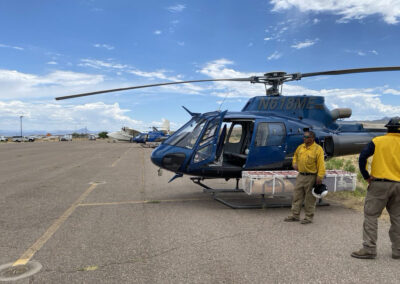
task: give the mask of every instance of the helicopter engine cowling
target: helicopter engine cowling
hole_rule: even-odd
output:
[[[352,113],[352,109],[348,108],[338,108],[331,110],[331,113],[330,111],[333,120],[336,120],[340,118],[347,118],[351,117]]]
[[[329,157],[341,156],[346,155],[359,154],[363,149],[375,136],[381,135],[384,133],[369,133],[365,135],[356,134],[342,135],[337,135],[325,137],[324,142],[324,148],[325,154]]]

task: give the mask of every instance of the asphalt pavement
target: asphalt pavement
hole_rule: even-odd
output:
[[[174,174],[166,171],[161,176],[150,160],[151,149],[128,143],[110,143],[99,141],[12,143],[0,143],[0,266],[23,267],[29,264],[40,264],[41,269],[32,275],[17,280],[12,283],[378,283],[400,283],[400,260],[391,259],[391,244],[388,236],[389,222],[379,220],[378,257],[373,260],[360,260],[350,257],[351,252],[361,247],[363,214],[337,204],[317,208],[314,223],[307,225],[282,222],[289,213],[289,208],[245,209],[235,210],[217,202],[186,176],[167,183]],[[214,180],[204,182],[215,188],[234,188],[234,181]],[[3,270],[0,274],[0,281],[15,278],[19,271],[7,273],[7,279]],[[240,193],[235,198],[246,201],[250,197]]]

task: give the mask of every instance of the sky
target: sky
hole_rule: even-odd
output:
[[[187,84],[134,90],[60,101],[55,101],[55,97],[99,90],[184,80],[248,77],[272,71],[299,72],[303,73],[341,69],[383,66],[400,66],[400,0],[246,0],[183,0],[172,1],[166,0],[39,0],[0,0],[0,130],[19,134],[22,115],[24,132],[39,130],[46,131],[88,129],[92,131],[114,131],[126,126],[143,131],[169,120],[174,131],[191,118],[182,106],[193,112],[205,112],[219,110],[240,111],[250,97],[265,95],[264,85],[244,82],[228,82]],[[349,107],[353,110],[352,120],[371,120],[400,115],[400,71],[312,77],[284,84],[283,95],[323,95],[328,108]]]

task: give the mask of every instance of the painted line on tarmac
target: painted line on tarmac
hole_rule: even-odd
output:
[[[117,159],[117,160],[112,163],[111,167],[115,167],[119,161],[120,161],[122,157],[128,153],[128,150],[129,152],[132,148],[131,147],[129,148],[118,158]]]
[[[174,199],[154,200],[134,200],[130,201],[112,202],[91,203],[82,203],[78,205],[83,207],[86,206],[95,206],[114,205],[137,204],[154,204],[168,202],[172,203],[173,202],[180,202],[201,201],[209,201],[213,199],[207,198],[194,198],[192,199]]]
[[[44,244],[48,241],[59,228],[68,218],[85,198],[97,187],[98,183],[92,183],[88,189],[59,217],[48,229],[30,248],[28,248],[16,262],[14,262],[12,266],[24,265],[28,263],[35,253],[41,249]]]

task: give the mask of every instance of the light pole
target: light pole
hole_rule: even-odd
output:
[[[21,114],[20,119],[20,132],[21,136],[20,134],[21,138],[21,142],[23,142],[22,131],[22,120],[23,116]]]

